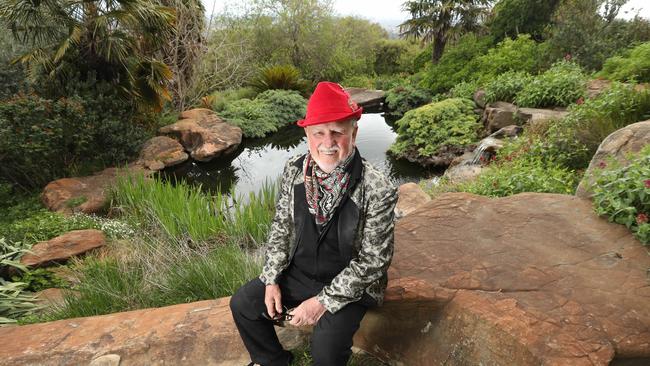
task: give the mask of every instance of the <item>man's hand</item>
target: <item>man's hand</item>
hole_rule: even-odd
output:
[[[264,301],[267,309],[267,313],[273,318],[278,314],[282,313],[281,293],[279,284],[274,284],[272,285],[266,285],[265,292],[265,297]]]
[[[290,312],[292,319],[289,324],[296,326],[312,325],[318,322],[322,315],[325,313],[326,309],[318,300],[316,296],[315,296],[304,301],[297,307]]]

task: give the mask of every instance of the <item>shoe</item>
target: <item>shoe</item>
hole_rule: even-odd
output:
[[[292,353],[290,352],[288,352],[288,359],[287,366],[290,366],[292,363],[294,359],[294,357]],[[260,365],[255,363],[251,361],[247,366],[262,366]]]

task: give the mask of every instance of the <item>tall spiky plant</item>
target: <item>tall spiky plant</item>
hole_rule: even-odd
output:
[[[175,32],[175,14],[173,9],[144,0],[1,0],[0,5],[0,19],[10,29],[17,40],[28,45],[29,50],[15,61],[26,65],[33,79],[44,72],[50,78],[62,80],[72,71],[93,72],[101,79],[113,82],[141,105],[160,108],[164,100],[170,100],[167,84],[173,74],[166,64],[155,57],[165,43]]]

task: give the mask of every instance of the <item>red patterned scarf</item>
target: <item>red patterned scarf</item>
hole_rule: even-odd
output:
[[[338,165],[331,173],[327,173],[321,170],[308,152],[303,163],[304,181],[306,194],[306,198],[310,213],[314,215],[316,223],[321,226],[326,224],[332,217],[334,212],[348,188],[350,179],[350,173],[347,168],[350,164],[355,154],[353,149],[351,154]]]

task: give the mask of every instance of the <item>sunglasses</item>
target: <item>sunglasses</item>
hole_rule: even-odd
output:
[[[293,309],[289,309],[285,306],[283,306],[283,312],[277,314],[273,317],[270,316],[267,311],[263,311],[262,315],[264,318],[273,322],[273,324],[281,327],[284,326],[284,322],[287,321],[291,321],[293,317],[289,312]]]

